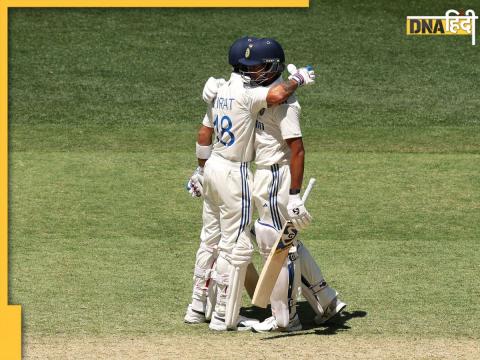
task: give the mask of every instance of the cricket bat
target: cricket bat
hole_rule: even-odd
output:
[[[269,300],[278,276],[288,254],[289,250],[293,244],[298,232],[291,222],[287,220],[282,229],[279,237],[273,246],[269,255],[265,263],[257,283],[252,300],[252,304],[259,307],[264,308],[268,307]],[[317,179],[311,178],[301,200],[305,203]]]

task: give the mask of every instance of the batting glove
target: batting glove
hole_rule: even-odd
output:
[[[217,94],[219,86],[220,87],[227,82],[224,78],[217,79],[213,77],[210,77],[205,84],[202,95],[203,100],[204,100],[207,104],[212,102],[215,98]]]
[[[299,88],[301,86],[313,84],[315,80],[315,74],[313,68],[310,66],[299,68],[292,64],[289,64],[287,67],[288,72],[291,74],[288,78],[290,80],[295,80],[298,84]]]
[[[301,230],[305,229],[310,223],[312,219],[311,215],[309,213],[306,209],[304,203],[301,198],[299,194],[294,195],[289,195],[289,202],[287,206],[288,214],[291,222],[292,222],[296,229]]]
[[[186,188],[193,198],[203,196],[203,172],[204,168],[199,166],[198,166],[190,178],[187,184]]]

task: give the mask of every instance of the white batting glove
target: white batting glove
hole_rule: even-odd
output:
[[[288,78],[290,80],[295,80],[298,84],[298,86],[310,85],[314,83],[315,79],[315,73],[313,69],[310,65],[305,67],[300,68],[296,69],[298,68],[293,64],[289,64],[287,67],[288,72],[291,74]]]
[[[218,79],[214,78],[215,77],[210,77],[205,84],[202,95],[203,101],[207,103],[211,103],[215,98],[217,94],[218,90],[218,88],[225,84],[226,80],[222,78]]]
[[[190,178],[187,184],[186,188],[193,198],[203,196],[203,172],[204,168],[199,166],[198,166]]]
[[[293,224],[297,230],[302,230],[306,228],[310,223],[312,219],[311,215],[309,213],[306,209],[304,203],[301,198],[299,193],[295,195],[289,195],[289,202],[287,206],[288,214],[290,220]]]

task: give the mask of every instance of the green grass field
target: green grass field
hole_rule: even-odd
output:
[[[362,338],[401,342],[406,339],[454,342],[480,340],[480,242],[480,46],[471,46],[469,37],[406,37],[405,30],[406,15],[443,15],[448,8],[480,10],[480,2],[443,1],[372,2],[367,5],[352,1],[312,2],[310,9],[12,9],[9,15],[9,39],[10,303],[23,305],[25,353],[33,357],[43,339],[59,338],[74,342],[84,338],[156,338],[225,341],[238,345],[259,339],[253,334],[208,335],[207,325],[185,326],[182,321],[191,293],[193,267],[201,223],[201,202],[192,200],[183,187],[195,166],[194,141],[205,108],[199,93],[209,75],[228,77],[227,50],[233,40],[246,34],[276,37],[285,48],[287,61],[315,66],[318,79],[316,86],[299,90],[307,159],[306,177],[315,176],[319,182],[308,206],[315,220],[302,238],[317,259],[329,281],[349,304],[345,318],[329,327],[312,328],[309,311],[304,303],[299,308],[308,330],[288,340],[295,345],[305,341],[350,343]]]

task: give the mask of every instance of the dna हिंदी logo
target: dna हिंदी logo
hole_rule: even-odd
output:
[[[471,35],[472,39],[472,45],[476,45],[475,36],[475,21],[478,17],[473,10],[459,11],[452,9],[445,12],[445,16],[407,16],[406,31],[407,36],[408,35]]]

